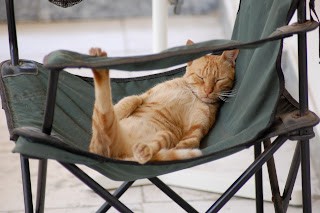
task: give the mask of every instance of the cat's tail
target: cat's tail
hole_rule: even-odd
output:
[[[202,153],[200,149],[163,149],[153,156],[151,161],[166,161],[181,160],[193,158],[198,157],[202,155]]]

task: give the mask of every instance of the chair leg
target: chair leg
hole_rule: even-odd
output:
[[[285,186],[282,198],[283,209],[285,213],[286,212],[289,204],[296,179],[299,170],[301,158],[300,156],[301,152],[300,146],[299,142],[296,146],[292,160],[289,172]]]
[[[113,196],[119,199],[129,188],[134,182],[135,181],[130,181],[128,182],[124,182],[113,194]],[[100,213],[107,212],[112,206],[107,202],[101,206],[97,211],[97,213]]]
[[[38,213],[42,213],[44,212],[45,196],[46,185],[47,171],[47,161],[46,159],[42,159],[40,160],[39,161],[38,170],[38,174],[37,191],[36,208],[36,212]]]
[[[60,164],[61,164],[74,175],[78,178],[95,192],[109,203],[120,212],[125,213],[130,213],[133,212],[115,197],[112,195],[100,185],[96,182],[90,177],[75,165],[73,164],[66,163],[60,162]]]
[[[308,111],[308,74],[307,69],[308,71],[307,60],[307,38],[306,33],[299,33],[298,36],[298,57],[299,79],[299,110],[301,116],[305,115]],[[311,194],[310,171],[310,154],[309,139],[304,139],[300,141],[301,153],[301,166],[302,180],[303,202],[303,212],[312,212],[311,205]],[[297,16],[299,23],[305,22],[307,17],[306,13],[307,9],[306,4],[306,0],[300,0],[298,5]],[[302,132],[299,133],[303,136],[305,134]]]
[[[276,169],[274,159],[272,156],[267,162],[267,165],[270,183],[271,187],[272,195],[272,200],[274,204],[275,212],[278,213],[282,213],[284,212],[282,202],[282,198],[280,194],[279,186],[278,181]],[[264,149],[268,149],[269,146],[271,146],[271,142],[270,139],[263,141],[264,145]]]
[[[311,190],[310,163],[310,153],[309,140],[305,140],[300,142],[301,150],[301,164],[302,182],[303,202],[303,212],[306,213],[310,213],[312,212],[311,195]]]
[[[263,195],[263,183],[262,168],[255,173],[255,181],[256,199],[256,212],[258,213],[262,213],[264,212]],[[257,143],[259,144],[254,145],[254,156],[256,160],[260,155],[261,153],[261,143]]]
[[[269,148],[270,149],[264,150],[264,151],[240,176],[223,194],[207,211],[207,213],[215,213],[219,211],[234,195],[256,172],[260,169],[265,162],[269,160],[272,156],[283,144],[283,143],[288,139],[282,136],[279,136],[272,144]]]
[[[197,211],[188,203],[177,194],[170,188],[159,179],[160,178],[155,177],[153,178],[148,179],[156,186],[173,200],[181,207],[187,212],[190,213],[196,213],[199,211]]]
[[[30,170],[29,163],[29,159],[26,157],[22,155],[20,155],[21,170],[22,174],[23,192],[24,198],[25,212],[28,213],[32,213],[33,211],[32,191],[31,187]]]

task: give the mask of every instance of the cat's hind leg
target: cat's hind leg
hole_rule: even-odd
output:
[[[180,148],[175,146],[178,140],[178,136],[177,136],[172,133],[168,131],[161,131],[157,133],[154,139],[148,143],[136,143],[133,147],[133,154],[135,161],[139,162],[139,163],[143,164],[149,161],[166,161],[177,160],[188,159],[201,156],[202,152],[198,148],[194,148],[195,145],[189,140],[183,141],[187,143],[180,143]],[[186,145],[182,147],[181,145]]]
[[[165,149],[170,149],[174,147],[174,141],[178,140],[177,139],[175,135],[168,131],[161,131],[159,132],[158,132],[153,140],[147,143],[137,142],[139,143],[134,144],[133,148],[132,148],[134,159],[140,163],[143,164],[151,160],[160,150]],[[146,134],[148,134],[147,131]]]

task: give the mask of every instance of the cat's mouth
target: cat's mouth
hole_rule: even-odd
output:
[[[229,99],[235,97],[237,93],[237,90],[235,89],[230,89],[232,90],[221,91],[218,93],[212,93],[208,95],[203,94],[199,94],[198,92],[192,90],[193,94],[199,99],[203,102],[205,103],[212,104],[217,103],[221,101],[225,102],[229,102]]]
[[[216,102],[217,102],[217,100],[212,98],[204,97],[202,98],[200,98],[200,100],[206,103],[212,104]]]
[[[212,104],[216,103],[220,101],[218,96],[216,97],[205,96],[205,97],[200,95],[195,91],[192,89],[191,90],[194,96],[201,100],[203,102],[208,104]]]
[[[220,100],[218,97],[212,97],[214,98],[210,97],[199,97],[200,100],[205,103],[210,104],[218,103]]]

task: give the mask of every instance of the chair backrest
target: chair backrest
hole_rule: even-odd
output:
[[[237,137],[239,145],[243,142],[252,141],[262,131],[271,124],[277,103],[284,86],[284,82],[280,65],[282,46],[281,41],[276,41],[264,44],[261,48],[254,49],[241,49],[236,64],[236,82],[235,89],[238,91],[236,97],[231,99],[229,103],[225,103],[220,112],[217,124],[212,131],[203,146],[211,145],[209,149],[223,149],[227,146],[232,145],[227,142]],[[291,6],[297,1],[287,0],[241,0],[233,32],[232,39],[242,41],[252,41],[267,37],[270,34],[277,28],[286,24],[292,16]]]

